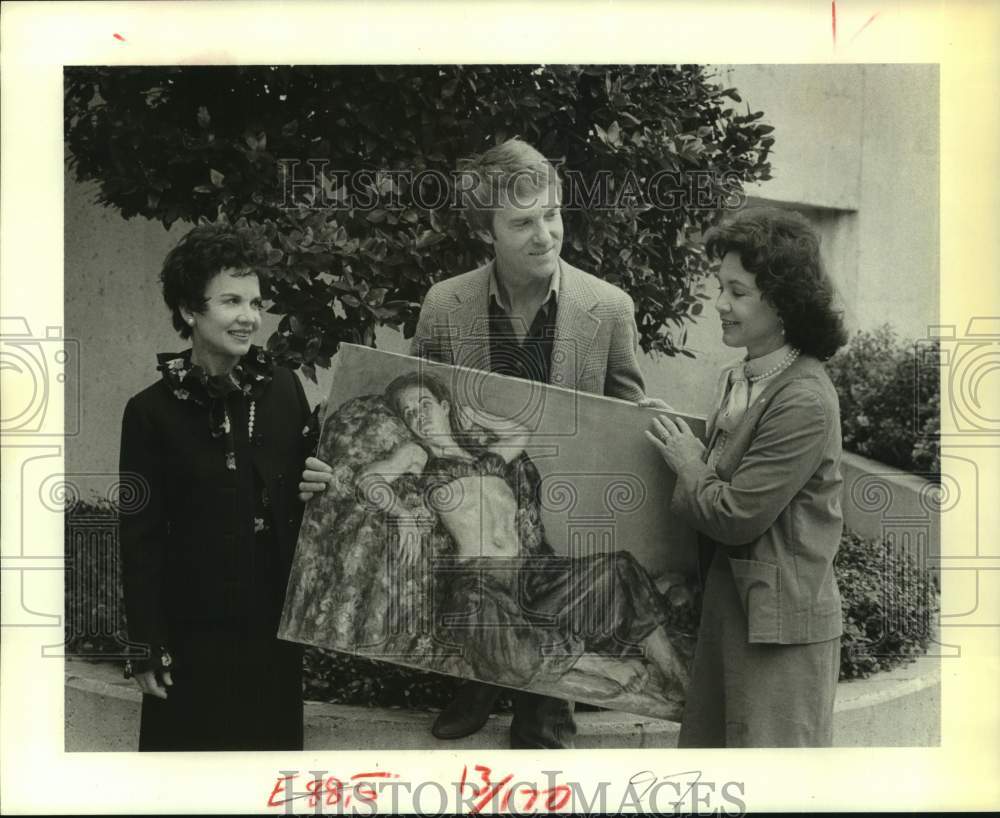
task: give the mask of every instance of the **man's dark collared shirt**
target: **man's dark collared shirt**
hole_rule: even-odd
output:
[[[545,383],[549,382],[551,370],[551,357],[556,324],[557,300],[552,292],[539,309],[523,340],[519,340],[511,322],[523,319],[509,316],[494,297],[490,297],[489,314],[489,332],[490,368],[492,372]]]

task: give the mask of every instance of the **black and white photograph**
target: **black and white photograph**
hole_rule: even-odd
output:
[[[236,802],[258,812],[655,811],[683,809],[710,783],[700,807],[740,814],[760,805],[800,807],[830,787],[821,770],[867,770],[883,749],[956,753],[951,685],[988,686],[968,656],[996,654],[991,546],[996,359],[995,293],[965,300],[956,253],[992,260],[984,199],[957,201],[944,147],[955,143],[951,81],[936,58],[723,60],[682,61],[597,47],[591,60],[492,48],[478,60],[361,49],[347,59],[205,47],[180,59],[122,58],[135,39],[124,21],[110,36],[120,55],[57,59],[59,139],[46,135],[47,176],[61,184],[59,230],[37,235],[38,277],[22,266],[18,283],[57,310],[2,309],[5,584],[5,654],[29,656],[52,676],[54,753],[83,770],[110,764],[175,783],[167,795],[104,794],[104,811],[197,807],[199,788],[242,781]],[[909,17],[834,3],[824,14],[836,50]],[[788,792],[767,788],[735,760],[786,759],[804,771]],[[3,229],[23,260],[23,216]],[[860,806],[869,785],[857,784],[840,806]],[[701,755],[701,750],[758,749],[755,755]],[[14,276],[5,253],[4,293]]]
[[[935,371],[913,366],[931,353],[900,336],[936,322],[936,70],[933,66],[434,66],[66,68],[67,189],[87,189],[97,205],[67,214],[67,260],[101,234],[74,232],[73,220],[133,216],[160,231],[165,260],[147,288],[133,284],[121,340],[136,361],[140,340],[165,339],[151,354],[155,384],[124,400],[117,490],[130,507],[101,506],[117,517],[125,619],[110,647],[149,654],[128,662],[142,698],[139,749],[270,749],[302,736],[300,687],[334,706],[424,708],[426,749],[510,720],[509,747],[571,749],[589,711],[574,715],[574,701],[680,724],[660,740],[695,746],[746,746],[935,745],[940,732],[936,661],[920,657],[933,641],[938,592],[930,561],[938,523],[930,511],[896,539],[866,519],[874,477],[916,487],[892,500],[918,508],[939,471],[932,412]],[[669,510],[689,536],[671,539],[669,523],[644,532],[595,528],[588,555],[568,553],[565,524],[542,526],[541,511],[605,473],[617,474],[637,505]],[[796,88],[818,112],[855,117],[832,149],[811,148],[819,164],[777,170],[781,129],[762,105],[778,89],[789,118]],[[889,676],[919,689],[898,706],[921,714],[902,723],[888,706],[880,736],[874,712],[835,717],[837,694],[848,699]],[[896,97],[909,87],[914,104],[900,110],[921,135],[903,154],[844,94]],[[892,150],[886,179],[845,175],[841,163]],[[321,442],[305,391],[329,372]],[[67,294],[67,318],[96,319],[84,280]],[[881,273],[890,258],[921,284],[904,294]],[[407,358],[358,358],[350,344],[405,351]],[[570,469],[551,466],[572,446],[596,455]],[[908,231],[898,238],[877,229],[903,208]],[[546,530],[563,542],[563,567],[530,567],[556,555]],[[578,513],[600,520],[604,504],[577,497]],[[120,381],[143,383],[149,368],[129,366]],[[916,428],[910,392],[927,399]],[[95,511],[80,497],[67,522]],[[391,747],[391,739],[364,735],[362,746]],[[792,123],[816,141],[812,117]],[[420,360],[454,366],[437,377]],[[82,377],[83,427],[91,402]],[[439,675],[400,673],[398,663]],[[576,393],[618,400],[574,401]],[[355,370],[372,385],[358,392]]]

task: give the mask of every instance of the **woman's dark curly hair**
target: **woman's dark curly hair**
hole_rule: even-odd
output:
[[[835,291],[821,261],[819,237],[804,217],[796,212],[771,208],[756,208],[744,211],[731,220],[709,230],[705,236],[706,251],[710,257],[721,260],[729,251],[737,253],[744,268],[755,276],[756,284],[764,296],[775,308],[783,323],[786,341],[803,352],[822,360],[828,359],[848,341],[841,313],[833,307]]]
[[[234,228],[227,225],[206,224],[195,228],[183,236],[175,248],[167,255],[160,275],[163,297],[172,314],[172,323],[182,338],[188,339],[192,334],[180,311],[181,307],[200,313],[204,311],[207,301],[204,294],[211,279],[224,269],[233,271],[234,275],[258,273],[255,268],[256,257],[245,237]]]

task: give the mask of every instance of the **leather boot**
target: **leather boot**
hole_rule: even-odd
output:
[[[488,719],[492,708],[502,689],[496,686],[473,681],[462,683],[449,705],[438,716],[432,725],[432,734],[439,739],[458,739],[474,734],[484,726]]]

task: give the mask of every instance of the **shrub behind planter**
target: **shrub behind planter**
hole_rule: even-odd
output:
[[[865,539],[849,532],[843,536],[834,567],[841,593],[844,628],[841,652],[840,679],[865,678],[877,671],[890,669],[925,653],[931,640],[938,610],[938,593],[927,566],[921,565],[904,549],[882,541]]]
[[[939,432],[940,374],[938,366],[938,345],[936,341],[923,342],[919,345],[900,341],[888,323],[873,331],[858,332],[846,347],[827,363],[827,369],[839,394],[844,449],[908,471],[935,476],[940,474]]]

